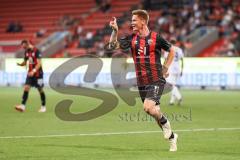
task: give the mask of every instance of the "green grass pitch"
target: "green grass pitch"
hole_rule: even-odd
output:
[[[61,100],[68,98],[75,100],[70,111],[75,113],[88,111],[102,102],[92,98],[67,95],[63,95],[49,89],[45,89],[47,97],[47,107],[48,111],[45,113],[37,113],[40,106],[40,99],[38,93],[35,89],[31,90],[25,114],[14,111],[14,105],[20,103],[22,92],[22,88],[8,88],[2,87],[0,90],[0,160],[105,160],[240,160],[240,91],[197,91],[183,90],[184,101],[181,107],[176,106],[172,107],[167,106],[169,95],[163,95],[161,102],[161,108],[171,120],[172,127],[179,135],[178,151],[175,153],[170,153],[167,141],[163,139],[162,133],[156,132],[143,132],[146,131],[160,131],[155,122],[143,113],[140,99],[138,99],[136,106],[132,107],[128,106],[121,99],[115,110],[99,118],[84,122],[71,122],[63,121],[57,118],[54,111],[55,105]],[[114,133],[107,135],[91,135],[96,133]],[[191,129],[204,129],[198,130],[191,131]],[[219,128],[232,128],[228,130]],[[113,89],[108,91],[114,93]],[[212,128],[218,128],[217,130],[212,130]],[[51,137],[48,135],[56,135]],[[58,137],[57,135],[63,135]]]

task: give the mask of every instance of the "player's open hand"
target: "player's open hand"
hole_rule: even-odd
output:
[[[118,28],[117,21],[116,17],[113,17],[109,24],[112,29],[116,31],[118,31]]]

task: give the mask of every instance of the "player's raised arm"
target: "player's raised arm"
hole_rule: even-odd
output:
[[[109,24],[113,31],[112,32],[109,42],[107,47],[109,48],[107,49],[115,49],[119,48],[119,45],[117,40],[118,34],[118,29],[117,20],[114,16],[113,18],[110,22]]]

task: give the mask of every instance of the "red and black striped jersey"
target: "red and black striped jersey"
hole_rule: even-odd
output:
[[[28,59],[28,72],[30,72],[36,67],[37,63],[37,59],[40,59],[41,58],[41,54],[39,50],[36,48],[32,48],[34,49],[27,49],[24,54],[24,60],[27,61]],[[43,71],[41,66],[39,69],[40,70],[37,70],[35,74],[34,75],[34,76],[39,77],[41,77],[43,75]]]
[[[137,80],[138,85],[145,85],[150,84],[154,82],[161,81],[159,80],[164,79],[162,73],[161,54],[161,50],[169,51],[171,47],[171,44],[160,36],[161,35],[155,32],[150,32],[150,34],[146,37],[140,37],[139,35],[135,34],[131,35],[129,41],[130,39],[131,45],[131,50],[133,58],[135,65]]]

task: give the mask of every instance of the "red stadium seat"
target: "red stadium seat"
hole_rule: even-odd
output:
[[[87,13],[92,8],[96,6],[94,0],[71,0],[65,1],[53,0],[43,1],[37,0],[33,1],[23,0],[1,0],[0,11],[1,18],[0,21],[0,41],[13,40],[19,40],[29,38],[35,39],[34,34],[41,28],[45,28],[47,31],[47,35],[57,30],[58,30],[57,22],[58,22],[61,16],[66,15],[77,17],[81,16],[83,13]],[[10,21],[18,21],[22,24],[23,28],[23,33],[6,33],[6,29]]]

